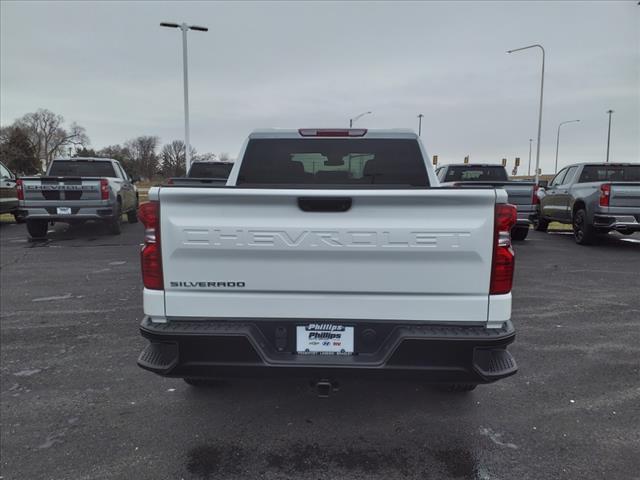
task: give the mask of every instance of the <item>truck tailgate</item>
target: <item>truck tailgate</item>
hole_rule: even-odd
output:
[[[502,188],[507,192],[509,204],[517,205],[531,205],[533,196],[534,183],[530,182],[501,182],[497,181],[493,182],[454,182],[455,186],[468,188],[469,187],[483,187]]]
[[[640,182],[630,182],[626,183],[620,182],[611,183],[611,189],[609,205],[611,207],[635,207],[640,209]]]
[[[24,201],[35,201],[86,200],[101,200],[100,183],[100,178],[60,177],[50,177],[30,178],[28,177],[23,179]]]
[[[161,243],[165,290],[166,316],[224,318],[391,319],[414,321],[487,321],[496,191],[488,189],[466,190],[427,189],[423,190],[361,190],[223,189],[170,187],[160,189]],[[298,204],[300,198],[315,202],[326,198],[351,199],[351,207],[345,211],[303,211]]]

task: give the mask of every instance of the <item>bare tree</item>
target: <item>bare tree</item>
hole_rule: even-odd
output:
[[[25,131],[16,126],[0,127],[0,160],[11,170],[17,174],[34,174],[40,172],[40,163],[35,155],[35,151]]]
[[[185,154],[185,143],[181,140],[175,140],[164,146],[161,153],[162,165],[161,170],[165,176],[183,176],[185,172],[186,159]],[[192,147],[190,147],[191,158],[196,159],[196,150]]]
[[[159,144],[159,138],[156,136],[139,136],[137,138],[127,141],[124,148],[127,149],[130,161],[135,168],[130,169],[150,180],[158,171],[158,156],[156,152]]]
[[[24,115],[23,117],[16,121],[15,125],[25,131],[34,150],[37,158],[48,165],[53,158],[63,153],[65,148],[85,147],[90,143],[84,128],[73,122],[68,129],[64,128],[64,117],[54,113],[46,109],[39,109],[38,111]]]
[[[205,152],[207,153],[198,154],[192,157],[193,161],[210,162],[218,161],[217,157],[214,153],[210,152]]]

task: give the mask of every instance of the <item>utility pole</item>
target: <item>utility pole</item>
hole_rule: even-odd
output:
[[[556,147],[555,164],[554,173],[555,175],[558,171],[558,154],[559,148],[560,130],[561,126],[568,123],[579,122],[581,121],[579,120],[573,120],[569,121],[566,121],[562,122],[558,125],[557,134],[557,143]]]
[[[349,119],[349,127],[352,128],[354,122],[364,116],[373,113],[370,111],[366,111],[368,112],[364,112]]]
[[[188,88],[188,63],[187,40],[187,31],[192,30],[205,32],[209,31],[207,27],[197,26],[194,25],[190,26],[184,23],[180,24],[169,22],[162,22],[159,26],[173,28],[179,28],[182,32],[183,62],[183,87],[184,91],[185,139],[185,154],[186,172],[188,172],[191,164],[190,151],[189,111]]]
[[[607,145],[606,156],[606,163],[609,163],[610,143],[611,125],[611,121],[612,113],[614,113],[614,111],[610,109],[605,113],[608,113],[609,117],[608,128]]]
[[[420,114],[417,116],[419,119],[419,136],[421,136],[421,126],[423,115],[424,114]]]
[[[531,160],[532,147],[532,143],[533,139],[531,137],[529,140],[529,153],[528,168],[527,175],[530,176]]]
[[[536,186],[539,182],[540,146],[541,136],[542,114],[543,101],[544,83],[545,59],[545,51],[541,44],[536,44],[507,51],[508,55],[515,52],[532,48],[539,48],[542,53],[541,78],[539,108],[538,129],[537,136],[536,167],[535,180]]]

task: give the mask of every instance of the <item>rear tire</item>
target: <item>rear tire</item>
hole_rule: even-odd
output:
[[[517,241],[524,241],[528,235],[529,229],[528,227],[515,227],[517,228],[513,228],[511,232],[511,236],[512,240]]]
[[[134,224],[138,222],[137,211],[136,207],[128,212],[127,213],[127,220],[129,224]]]
[[[477,384],[457,383],[449,384],[444,386],[444,390],[448,392],[457,393],[463,393],[473,391],[477,386]]]
[[[536,220],[532,223],[534,223],[534,229],[537,231],[543,232],[547,232],[548,228],[550,222],[546,219],[541,216],[538,216]]]
[[[113,235],[119,235],[121,232],[121,227],[120,223],[122,214],[121,205],[120,201],[118,201],[114,218],[108,221],[108,225],[109,233]]]
[[[594,227],[588,223],[587,215],[585,209],[578,209],[573,216],[573,224],[574,238],[577,244],[582,245],[588,245],[592,244],[596,241],[598,233]]]
[[[27,220],[26,222],[27,230],[31,238],[36,239],[41,239],[46,238],[48,229],[49,222],[46,220]]]

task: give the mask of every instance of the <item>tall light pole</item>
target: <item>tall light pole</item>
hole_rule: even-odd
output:
[[[529,140],[529,151],[528,170],[528,176],[530,176],[531,158],[532,147],[532,143],[533,139],[531,137]]]
[[[179,28],[182,32],[183,60],[183,77],[184,99],[185,129],[185,155],[186,171],[188,172],[191,163],[190,152],[189,123],[189,112],[188,89],[188,63],[187,40],[187,31],[192,30],[205,32],[209,31],[207,27],[192,25],[190,26],[184,23],[180,24],[169,22],[162,22],[159,26],[173,28]]]
[[[353,123],[362,117],[369,114],[373,114],[372,113],[371,111],[367,111],[355,116],[356,117],[350,118],[349,123],[349,124],[350,129],[353,125]]]
[[[510,54],[515,52],[532,48],[539,48],[542,52],[542,59],[541,80],[540,95],[539,110],[538,129],[537,137],[536,158],[535,181],[537,185],[539,181],[540,147],[541,136],[542,114],[543,98],[544,80],[545,58],[545,51],[543,47],[538,44],[528,46],[506,51]]]
[[[422,114],[418,114],[418,116],[417,116],[419,120],[419,136],[421,136],[421,127],[422,119],[424,115]]]
[[[611,121],[612,113],[614,113],[614,111],[610,109],[605,113],[608,113],[609,117],[608,129],[607,144],[606,159],[606,163],[610,162],[609,161],[610,143]]]
[[[563,125],[569,123],[580,122],[580,120],[572,120],[570,121],[566,121],[562,122],[558,125],[557,134],[557,143],[556,147],[555,164],[554,173],[555,175],[558,171],[558,155],[559,147],[560,127]]]

